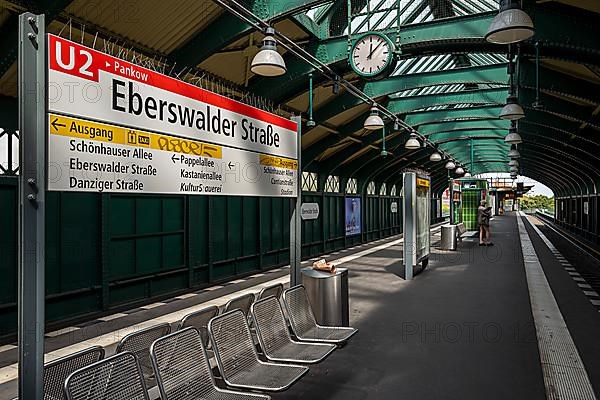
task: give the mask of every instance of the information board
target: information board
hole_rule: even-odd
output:
[[[48,35],[48,189],[58,191],[227,195],[283,197],[296,197],[298,177],[297,146],[297,123],[200,88],[67,40]]]

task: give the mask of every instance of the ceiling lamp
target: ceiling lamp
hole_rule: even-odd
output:
[[[502,109],[499,116],[501,119],[508,120],[518,120],[525,117],[524,111],[522,107],[518,103],[517,97],[513,96],[508,96],[506,104]]]
[[[518,150],[517,149],[516,145],[513,145],[509,151],[508,153],[508,157],[513,158],[513,159],[520,158],[520,154]]]
[[[513,180],[517,179],[517,174],[511,174],[510,176]]]
[[[513,127],[509,129],[509,133],[505,138],[505,142],[509,144],[518,144],[522,143],[522,139],[521,137],[518,133],[516,128]]]
[[[467,171],[464,176],[467,177],[471,177],[472,176],[470,172]]]
[[[500,7],[499,12],[492,21],[485,36],[485,40],[491,43],[502,44],[508,44],[521,42],[533,36],[535,31],[532,21],[528,14],[523,11],[518,0],[500,0]]]
[[[459,166],[460,167],[456,168],[455,173],[459,175],[463,175],[465,172],[463,168]]]
[[[412,133],[409,138],[406,142],[405,144],[405,148],[409,150],[415,150],[420,148],[421,146],[421,144],[414,133]]]
[[[511,168],[510,166],[510,172],[513,173],[518,173],[518,168],[516,166],[512,166]]]
[[[435,151],[431,154],[429,159],[433,162],[438,162],[442,160],[442,157],[439,152]]]
[[[378,109],[376,105],[373,105],[370,114],[365,121],[363,127],[368,130],[375,130],[380,129],[384,127],[384,123],[382,119],[379,115],[379,113]]]
[[[513,159],[514,160],[510,160],[508,164],[511,167],[517,167],[519,166],[519,162],[518,161]]]
[[[287,70],[285,62],[282,57],[277,51],[277,44],[276,39],[272,36],[275,32],[274,28],[270,27],[266,29],[266,35],[262,42],[262,46],[259,52],[254,57],[251,64],[251,72],[258,75],[270,77],[279,76],[285,74]]]
[[[455,163],[451,160],[447,162],[445,166],[446,169],[451,170],[455,169],[456,167]]]

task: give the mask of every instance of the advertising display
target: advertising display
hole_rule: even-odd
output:
[[[228,195],[282,197],[296,197],[298,176],[297,147],[297,123],[175,79],[59,37],[48,35],[48,189],[60,191]]]
[[[414,267],[421,263],[423,269],[428,265],[430,250],[430,230],[431,212],[430,177],[419,172],[405,172],[403,175],[403,186],[404,190],[403,207],[403,222],[404,242],[403,246],[404,278],[408,280],[412,279],[414,275]]]
[[[450,195],[450,191],[449,189],[445,189],[442,195],[441,202],[441,216],[444,217],[449,217],[450,215],[450,201],[451,203]]]
[[[345,232],[346,236],[356,235],[361,233],[361,197],[345,197]]]

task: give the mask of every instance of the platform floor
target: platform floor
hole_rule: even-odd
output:
[[[394,246],[347,264],[350,274],[351,324],[361,330],[348,346],[336,352],[322,363],[311,368],[309,375],[285,393],[274,395],[273,399],[344,399],[418,399],[422,400],[465,399],[546,399],[546,394],[517,225],[517,215],[494,217],[492,224],[494,247],[480,247],[476,238],[466,239],[455,253],[437,250],[438,243],[433,242],[433,256],[428,268],[412,281],[405,281],[394,274],[401,268],[399,257],[401,246]],[[554,291],[562,292],[567,289],[554,286],[569,286],[571,290],[566,305],[558,301],[592,381],[598,398],[600,391],[600,353],[597,326],[600,322],[600,315],[565,271],[551,271],[550,282]],[[532,230],[528,229],[534,240],[536,251],[542,253],[541,261],[551,269],[556,267],[547,249]]]
[[[597,293],[591,295],[576,268],[594,269],[593,263],[567,250],[571,248],[534,218],[509,214],[492,219],[493,247],[479,247],[477,237],[463,239],[457,251],[439,251],[439,228],[432,229],[432,256],[428,267],[411,281],[402,280],[402,239],[395,237],[327,255],[349,269],[350,307],[350,323],[360,331],[348,345],[336,351],[322,363],[310,366],[310,372],[289,390],[271,395],[274,400],[435,399],[525,399],[530,400],[552,398],[547,392],[532,309],[526,270],[533,260],[530,255],[525,265],[517,220],[523,221],[522,230],[535,251],[533,256],[551,287],[550,297],[554,298],[587,373],[596,397],[600,398],[600,304],[595,304]],[[63,333],[47,338],[49,349],[57,354],[71,346],[86,345],[99,340],[118,341],[114,334],[123,335],[131,323],[146,324],[175,320],[188,310],[208,304],[219,304],[246,291],[257,291],[261,286],[286,279],[286,268],[266,274],[258,274],[245,280],[179,297],[175,300],[95,323],[92,332],[103,332],[84,342],[76,340],[77,334],[87,334],[89,327],[83,327],[76,333]],[[0,399],[10,399],[14,394],[16,381],[2,378],[2,371],[10,372],[16,349],[0,352]],[[569,387],[574,399],[595,399],[577,395],[584,392],[581,382],[571,382]]]

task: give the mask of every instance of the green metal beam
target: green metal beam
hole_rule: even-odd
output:
[[[503,129],[508,130],[511,125],[510,121],[493,118],[493,119],[470,121],[470,120],[443,121],[420,126],[418,131],[422,134],[426,136],[433,134],[448,132],[471,130],[483,130],[492,129],[490,130]]]
[[[229,12],[225,11],[207,27],[169,55],[170,60],[180,65],[195,66],[236,40],[253,32],[254,28]],[[328,2],[328,0],[288,0],[284,1],[250,0],[245,5],[252,12],[264,20],[275,22],[300,12]]]
[[[457,51],[454,47],[459,48],[459,52],[490,50],[501,50],[501,47],[490,45],[482,39],[495,13],[487,13],[485,14],[471,15],[404,26],[401,32],[402,51],[404,55],[409,56],[411,52],[416,52],[426,49],[435,44],[444,48],[445,52]],[[287,60],[288,70],[296,71],[295,75],[286,74],[280,77],[274,78],[255,77],[250,89],[257,94],[271,98],[275,103],[281,103],[302,93],[296,89],[301,86],[298,81],[313,69],[305,62],[295,57]],[[350,72],[350,68],[347,62],[347,36],[338,36],[322,41],[315,42],[308,45],[308,50],[322,62],[331,66],[340,63],[340,73]],[[382,31],[394,41],[396,37],[396,28],[390,28]]]
[[[454,108],[439,110],[434,110],[410,113],[404,118],[404,122],[414,127],[427,124],[448,120],[454,120],[463,118],[484,119],[497,118],[502,107],[501,105],[494,105],[490,106],[475,107],[463,108]]]
[[[504,64],[475,67],[471,67],[396,76],[378,81],[365,82],[358,86],[368,95],[373,98],[387,96],[404,91],[432,86],[462,84],[507,84],[506,66]],[[344,92],[334,100],[316,110],[315,117],[316,121],[325,121],[343,111],[354,107],[363,104],[362,100],[347,92]]]
[[[434,106],[463,104],[484,105],[489,105],[491,104],[500,105],[505,103],[508,92],[506,88],[497,88],[493,89],[484,89],[469,91],[456,92],[396,98],[390,100],[387,109],[396,114],[404,114],[415,111]]]

